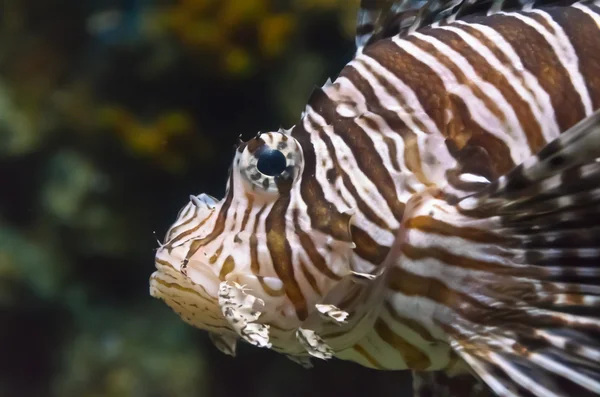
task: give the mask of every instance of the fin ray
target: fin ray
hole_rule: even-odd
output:
[[[438,191],[423,192],[405,216],[404,224],[412,225],[409,219],[431,217],[430,226],[440,219],[456,228],[456,236],[450,236],[448,230],[438,231],[435,238],[436,247],[452,251],[444,275],[458,274],[451,267],[461,267],[456,258],[477,258],[483,263],[477,276],[465,275],[462,280],[444,279],[442,283],[447,292],[429,292],[441,309],[434,315],[434,322],[446,332],[448,340],[455,351],[498,396],[533,397],[600,396],[600,184],[600,110],[590,116],[574,126],[506,175],[491,183],[475,194],[457,200]],[[436,233],[435,228],[419,230],[418,221],[399,236],[396,244],[425,244],[424,233]],[[395,249],[400,255],[392,260],[407,273],[417,271],[434,276],[423,259],[421,264],[410,258],[402,258],[407,249]],[[467,224],[486,235],[494,234],[498,237],[492,247],[480,243],[474,233],[460,234],[460,227]],[[465,241],[459,245],[449,243],[451,238],[461,238]],[[448,244],[443,244],[443,235],[448,235]]]
[[[512,11],[527,10],[546,5],[571,5],[577,0],[440,0],[361,0],[360,7],[357,18],[355,42],[358,55],[368,46],[383,39],[397,35],[404,36],[422,28],[436,24],[450,23],[457,19],[463,18],[472,15],[488,15],[504,11]]]

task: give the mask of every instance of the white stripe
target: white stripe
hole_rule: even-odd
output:
[[[506,387],[503,383],[499,381],[497,377],[493,374],[489,372],[479,359],[472,355],[468,352],[461,349],[462,350],[458,350],[462,357],[465,361],[482,379],[498,396],[507,397],[522,397]]]
[[[330,138],[335,149],[339,164],[346,171],[360,198],[366,203],[380,203],[380,205],[374,207],[370,207],[376,215],[380,217],[386,223],[389,228],[393,229],[397,228],[399,224],[376,185],[360,170],[351,150],[340,136],[335,133],[332,126],[327,124],[323,118],[309,106],[307,106],[307,116],[311,117],[322,129],[323,132]],[[372,233],[376,241],[380,244],[390,246],[396,237],[391,232],[378,227],[374,223]],[[317,169],[320,165],[317,159]]]
[[[326,177],[326,171],[334,165],[325,144],[317,132],[312,128],[308,118],[310,117],[318,124],[318,118],[324,125],[324,120],[308,105],[305,112],[304,128],[310,135],[311,142],[315,151],[316,170],[314,176],[322,188],[325,199],[334,205],[339,213],[350,210],[354,211],[356,224],[361,225],[367,234],[380,244],[390,246],[394,240],[394,235],[389,231],[383,229],[371,221],[359,210],[355,199],[345,186],[340,176],[337,181],[334,189]],[[358,168],[354,161],[354,165],[343,164],[340,154],[336,150],[336,156],[340,164],[351,179],[351,183],[355,186],[360,196],[366,204],[385,202],[374,185]],[[396,228],[398,224],[388,207],[388,214],[377,214],[383,219],[395,223]],[[362,187],[364,182],[372,193],[376,194],[375,198],[363,197],[364,193]],[[335,147],[339,148],[334,139],[328,134]],[[350,151],[348,158],[353,160],[353,155]],[[327,167],[321,166],[324,160]],[[374,207],[373,212],[377,213]]]
[[[384,309],[381,314],[380,317],[393,332],[401,337],[407,342],[427,356],[431,364],[430,370],[442,370],[448,366],[450,359],[450,347],[446,344],[433,344],[429,341],[424,339],[421,335],[401,322],[396,321],[389,311]]]
[[[434,321],[436,318],[441,320],[448,319],[450,324],[456,319],[457,313],[448,307],[441,305],[425,296],[408,296],[396,291],[390,291],[388,301],[396,313],[403,317],[409,318],[414,320],[426,328],[429,333],[436,339],[441,341],[446,339],[446,334],[444,330],[437,325]]]
[[[501,74],[513,89],[529,106],[538,124],[546,142],[550,142],[559,135],[560,131],[558,124],[556,122],[554,111],[550,108],[550,112],[546,112],[538,106],[538,102],[531,91],[524,86],[524,81],[517,75],[512,72],[515,70],[514,64],[512,70],[501,63],[491,50],[475,37],[463,30],[456,27],[448,26],[440,27],[441,30],[450,31],[456,34],[485,60],[490,66]],[[551,129],[546,129],[547,118],[555,122],[550,124]],[[469,24],[463,24],[465,27]]]
[[[463,84],[459,84],[454,74],[433,56],[410,42],[396,37],[392,41],[416,59],[431,68],[438,76],[442,81],[447,92],[462,98],[473,120],[483,128],[499,139],[506,142],[511,152],[511,157],[517,164],[520,160],[529,156],[530,152],[527,145],[519,145],[506,134],[507,127],[490,110],[480,98],[476,97],[469,86]]]
[[[596,25],[600,28],[600,16],[590,8],[587,6],[580,3],[575,3],[572,7],[580,10],[588,15],[595,21]]]
[[[348,98],[352,98],[355,102],[356,113],[362,116],[355,118],[356,124],[360,126],[371,139],[376,147],[377,152],[381,154],[381,158],[392,177],[396,190],[396,194],[398,198],[402,203],[406,203],[411,196],[410,190],[419,191],[426,187],[418,179],[413,172],[407,168],[404,157],[405,145],[401,135],[392,129],[383,117],[367,110],[364,96],[354,85],[349,79],[342,77],[335,81],[339,84],[339,89],[334,88],[335,85],[325,89],[326,94],[334,101],[338,102],[343,101],[347,102]],[[387,144],[384,141],[384,137],[392,140],[396,150],[397,158],[395,159],[400,167],[400,171],[396,171],[392,165],[391,158]],[[373,121],[378,127],[374,130],[363,120],[368,118]],[[340,115],[346,110],[339,107],[337,110]]]
[[[376,151],[389,173],[394,184],[396,195],[401,202],[405,203],[411,197],[405,183],[407,174],[413,174],[404,166],[404,143],[400,135],[392,130],[382,117],[368,111],[364,105],[365,99],[362,94],[349,79],[343,77],[336,80],[337,86],[333,85],[323,90],[333,102],[348,102],[348,98],[352,98],[359,116],[354,118],[354,121],[372,141]],[[392,157],[388,147],[383,138],[384,137],[392,139],[398,155],[396,159],[400,165],[400,171],[396,171],[392,164]],[[373,129],[364,120],[368,118],[377,124],[377,129]],[[342,116],[346,108],[340,108],[340,104],[336,110]]]
[[[364,55],[350,63],[370,85],[380,104],[387,109],[396,113],[402,122],[416,135],[421,161],[422,170],[427,179],[441,187],[445,186],[447,182],[445,172],[456,165],[456,161],[449,153],[446,146],[443,142],[443,135],[429,116],[422,107],[415,93],[402,81],[371,57]],[[385,88],[380,84],[375,76],[365,67],[363,63],[373,69],[377,74],[385,79],[403,95],[406,106],[402,105],[395,96],[389,94]],[[415,123],[417,118],[427,130],[423,132]],[[432,161],[426,161],[427,157]]]
[[[513,68],[513,72],[517,75],[527,89],[533,93],[536,104],[542,114],[542,130],[544,135],[549,141],[559,136],[560,128],[557,121],[555,109],[553,108],[550,95],[542,87],[538,79],[530,71],[526,69],[518,55],[511,44],[498,32],[490,27],[484,25],[467,23],[463,21],[457,21],[457,24],[468,26],[478,31],[494,44],[499,51],[500,51],[507,57]]]
[[[497,106],[504,116],[504,120],[500,120],[494,116],[495,121],[499,123],[501,127],[497,132],[497,136],[508,144],[515,163],[519,163],[532,154],[526,138],[522,132],[522,128],[514,110],[512,106],[495,86],[483,80],[475,70],[468,60],[457,51],[441,41],[430,36],[419,33],[415,33],[413,36],[434,46],[436,50],[446,57],[459,68],[471,84],[476,85],[486,97],[487,97]],[[469,92],[464,94],[467,96],[475,96],[469,88]],[[467,102],[469,98],[461,95],[461,98]],[[481,126],[486,126],[485,121]]]
[[[390,110],[406,113],[402,115],[405,123],[416,133],[440,133],[435,123],[424,110],[415,92],[400,79],[373,58],[366,55],[363,55],[349,64],[358,69],[362,76],[368,80],[373,89],[378,91],[377,95],[380,99],[380,103]],[[369,72],[360,64],[363,63],[374,69],[375,73],[389,82],[401,94],[402,99],[406,106],[401,106],[397,98],[388,94],[378,81],[374,78],[372,73]],[[413,118],[419,120],[424,126],[427,131],[422,131],[413,123]]]
[[[394,370],[398,370],[409,369],[402,353],[402,352],[393,347],[381,338],[379,334],[373,330],[366,335],[360,342],[361,346],[371,354],[383,368]],[[386,325],[390,325],[386,321]]]
[[[538,353],[532,353],[529,357],[532,362],[536,363],[541,367],[549,371],[564,377],[576,383],[589,390],[597,393],[600,392],[600,382],[597,381],[581,373],[570,368],[563,364],[550,359],[548,357]]]
[[[312,128],[311,121],[312,115],[315,113],[310,106],[306,106],[305,115],[302,121],[305,129],[310,137],[310,141],[315,153],[315,172],[314,177],[322,188],[325,200],[334,205],[337,212],[343,212],[350,209],[340,196],[340,192],[333,189],[331,183],[327,180],[326,171],[334,166],[332,158],[325,143],[319,136],[318,131]],[[355,203],[349,202],[350,205],[355,207]],[[300,186],[300,181],[297,181],[298,186]]]
[[[540,10],[533,10],[530,12],[539,15],[546,20],[549,25],[554,29],[555,33],[554,35],[545,28],[545,26],[528,16],[522,14],[512,13],[499,13],[501,14],[515,18],[535,29],[549,43],[560,62],[566,71],[574,88],[579,95],[583,104],[586,116],[591,114],[593,109],[590,96],[582,76],[579,70],[579,61],[574,49],[569,39],[562,28],[546,13]]]
[[[539,382],[528,376],[509,361],[505,359],[500,355],[492,351],[488,353],[490,358],[490,361],[505,371],[512,379],[514,381],[529,391],[540,396],[540,392],[544,392],[541,395],[552,397],[564,397],[545,387]]]

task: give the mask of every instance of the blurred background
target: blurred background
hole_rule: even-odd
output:
[[[353,36],[358,0],[0,0],[0,397],[119,397],[242,396],[246,397],[343,396],[409,396],[409,380],[406,374],[376,371],[339,361],[319,362],[309,371],[275,353],[241,344],[235,359],[219,353],[205,334],[186,325],[166,305],[148,295],[148,279],[153,270],[153,249],[190,195],[205,192],[221,198],[236,137],[249,138],[262,131],[291,126],[297,120],[314,85],[322,85],[328,77],[334,77],[353,54]]]

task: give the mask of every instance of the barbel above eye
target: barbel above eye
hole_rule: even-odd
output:
[[[265,175],[270,176],[275,176],[279,175],[285,171],[287,166],[287,161],[285,155],[281,151],[274,149],[268,148],[263,149],[258,156],[257,167],[258,171]]]

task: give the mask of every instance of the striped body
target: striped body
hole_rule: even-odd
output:
[[[219,302],[219,283],[236,281],[265,304],[251,306],[262,315],[249,321],[268,325],[268,344],[259,336],[248,341],[300,359],[314,355],[298,337],[298,328],[315,329],[335,356],[377,369],[456,370],[457,359],[445,334],[452,323],[450,306],[470,294],[470,281],[492,277],[497,268],[488,253],[500,239],[496,234],[476,232],[467,216],[462,225],[444,220],[456,215],[455,210],[434,199],[423,205],[418,198],[430,194],[460,198],[489,184],[535,154],[562,133],[600,107],[600,8],[594,5],[577,5],[468,17],[458,21],[423,28],[411,34],[378,41],[356,56],[341,72],[336,81],[314,91],[299,123],[288,131],[263,134],[238,148],[232,167],[225,198],[218,203],[205,196],[196,197],[182,210],[156,255],[157,270],[151,278],[151,295],[162,298],[190,324],[211,332],[221,349],[228,350],[240,335],[232,330]],[[359,274],[377,274],[401,231],[406,232],[402,263],[394,263],[375,287],[347,281]],[[271,177],[255,171],[264,145],[282,151],[288,160],[285,177]],[[350,314],[346,325],[327,320],[314,306],[326,301]]]

